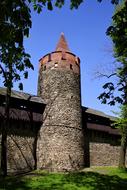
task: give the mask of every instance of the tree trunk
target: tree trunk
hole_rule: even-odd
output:
[[[127,125],[124,125],[121,132],[121,144],[120,151],[119,164],[119,168],[124,169],[126,168],[125,162],[126,158],[126,154],[127,140]],[[125,97],[125,101],[123,105],[127,107],[127,81],[125,78],[125,87],[124,91]],[[127,116],[127,111],[126,108],[123,112],[123,118],[125,118],[126,120]]]
[[[7,176],[7,131],[9,127],[9,116],[10,100],[11,88],[7,88],[7,91],[5,99],[5,116],[2,128],[2,132],[1,145],[1,171],[3,176]]]
[[[7,134],[5,128],[5,126],[2,126],[2,131],[1,146],[1,172],[3,176],[7,176]]]
[[[125,134],[123,135],[122,133],[121,142],[120,152],[119,163],[119,168],[124,169],[126,168],[125,163],[126,147],[126,138]]]

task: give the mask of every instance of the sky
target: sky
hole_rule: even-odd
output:
[[[114,11],[114,7],[109,0],[103,0],[102,3],[99,3],[95,0],[87,0],[76,10],[70,10],[68,0],[62,9],[55,8],[52,12],[45,9],[43,9],[42,13],[38,14],[32,11],[32,28],[30,31],[30,37],[27,39],[25,39],[25,44],[26,52],[31,53],[31,61],[34,66],[34,71],[29,71],[29,79],[23,81],[24,85],[24,92],[36,95],[37,91],[38,72],[39,66],[39,59],[46,54],[55,50],[56,45],[59,39],[61,32],[64,32],[67,41],[70,49],[72,53],[76,54],[80,58],[81,62],[81,93],[82,105],[88,107],[104,112],[108,114],[113,115],[112,110],[117,110],[117,106],[112,107],[110,106],[101,104],[97,98],[101,92],[103,92],[102,86],[106,80],[104,78],[100,79],[96,79],[95,72],[104,70],[108,66],[109,71],[113,61],[113,59],[110,51],[111,47],[111,40],[106,35],[106,30],[111,23],[111,18]],[[17,90],[16,84],[13,88]]]

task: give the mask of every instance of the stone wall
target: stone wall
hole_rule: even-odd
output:
[[[34,138],[32,137],[22,137],[16,136],[10,135],[12,136],[9,136],[7,141],[8,145],[7,158],[8,156],[8,171],[10,172],[14,172],[29,171],[34,169],[35,161],[34,163],[33,148]]]
[[[83,167],[83,158],[84,156],[82,148],[82,140],[84,139],[81,139],[82,135],[82,131],[78,129],[73,128],[69,128],[69,126],[58,126],[54,125],[56,126],[43,126],[41,132],[41,136],[39,140],[38,150],[38,168],[41,169],[45,169],[49,171],[54,171],[56,172],[78,170],[78,169]]]
[[[100,131],[93,130],[89,130],[89,158],[90,166],[118,166],[119,161],[120,145],[120,136],[116,135],[108,134],[104,132]],[[126,157],[126,164],[127,162],[127,155]]]
[[[113,145],[106,143],[97,143],[91,142],[90,145],[90,165],[93,166],[118,166],[119,157],[119,153],[120,147],[118,146]]]
[[[69,118],[61,112],[57,118],[53,113],[52,109],[56,110],[54,106],[58,106],[58,102],[54,102],[53,106],[48,113],[47,118],[44,124],[41,128],[39,134],[39,125],[35,124],[31,127],[29,122],[15,120],[11,121],[11,128],[8,132],[8,149],[7,153],[8,161],[8,172],[22,172],[29,171],[35,169],[37,164],[39,169],[46,169],[50,171],[68,171],[77,170],[85,166],[118,166],[120,145],[120,136],[107,133],[107,132],[95,130],[88,129],[83,131],[86,133],[83,137],[82,129],[80,126],[72,125],[71,114]],[[38,134],[37,159],[36,158],[36,154],[37,132]],[[127,164],[127,155],[126,157],[126,166]],[[63,122],[60,123],[61,117]],[[71,123],[67,125],[67,121]],[[75,120],[77,124],[78,121]],[[0,140],[1,142],[1,135]],[[38,161],[38,163],[35,162]]]
[[[29,122],[15,120],[11,120],[10,125],[10,129],[8,130],[7,145],[7,168],[9,173],[18,173],[28,171],[35,169],[36,165],[36,150],[37,132],[39,128],[37,124],[33,124],[32,128]],[[0,137],[0,141],[1,143],[1,139]]]

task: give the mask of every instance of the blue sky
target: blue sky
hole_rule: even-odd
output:
[[[113,14],[114,7],[109,0],[105,0],[101,3],[99,3],[95,0],[87,0],[76,10],[70,10],[68,2],[61,10],[56,8],[52,11],[47,11],[45,8],[40,15],[32,11],[32,28],[30,32],[30,38],[25,40],[26,51],[31,54],[31,60],[34,66],[34,71],[29,71],[29,79],[24,81],[24,91],[32,94],[36,94],[37,90],[38,70],[39,66],[38,61],[41,57],[49,52],[54,51],[59,38],[61,32],[64,32],[66,39],[68,43],[69,47],[73,53],[80,57],[81,61],[81,76],[82,98],[82,105],[93,108],[104,112],[108,114],[112,114],[111,110],[117,110],[117,106],[113,107],[101,104],[97,97],[102,91],[101,87],[105,80],[104,78],[99,80],[95,79],[94,72],[103,68],[108,63],[113,61],[111,55],[104,50],[109,48],[111,43],[109,39],[105,33],[107,28],[111,22],[111,17]]]

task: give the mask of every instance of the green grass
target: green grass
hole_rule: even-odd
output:
[[[112,175],[110,176],[115,175],[116,175],[124,179],[127,179],[127,169],[123,170],[124,169],[119,169],[116,167],[109,167],[111,166],[107,167],[108,166],[104,167],[92,167],[92,171],[97,172],[104,174],[108,174],[109,176]]]
[[[118,170],[117,168],[103,167],[96,167],[91,169],[93,170],[89,172],[85,171],[65,174],[57,173],[35,172],[30,173],[24,176],[19,176],[3,178],[1,176],[0,181],[0,190],[127,190],[127,173],[126,171]]]

